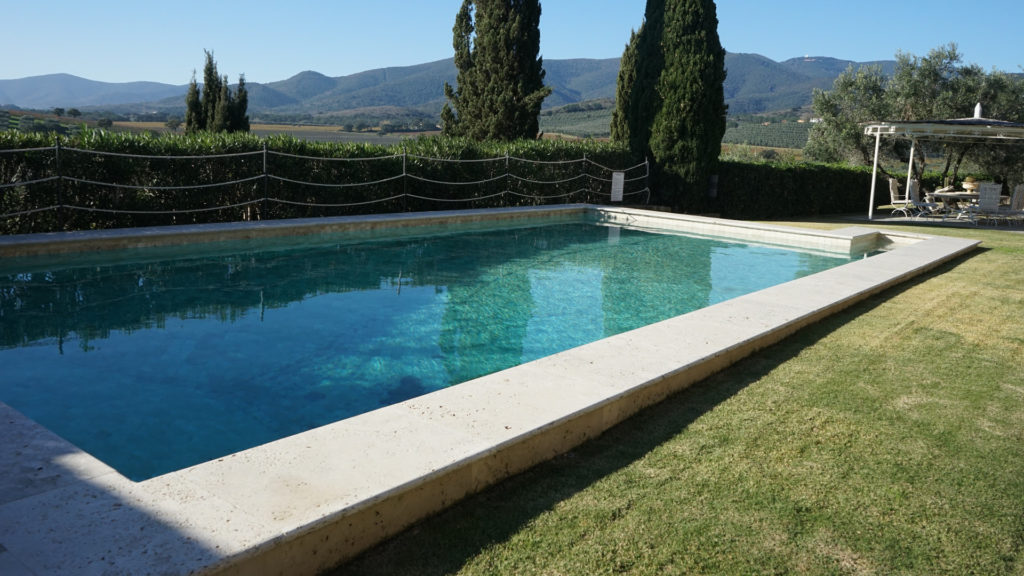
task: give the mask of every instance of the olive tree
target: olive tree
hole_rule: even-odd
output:
[[[849,68],[838,77],[830,91],[816,90],[813,96],[813,110],[819,120],[811,130],[804,155],[812,160],[869,165],[873,160],[875,140],[864,135],[863,124],[875,121],[922,121],[972,117],[976,104],[981,103],[986,117],[1019,122],[1024,121],[1024,80],[996,71],[986,73],[978,65],[964,65],[955,43],[931,50],[925,58],[898,52],[895,71],[891,77],[885,76],[878,67]],[[1022,154],[1019,146],[1003,145],[982,145],[976,142],[945,142],[916,145],[912,169],[919,178],[925,166],[925,154],[940,155],[944,158],[941,179],[954,181],[962,163],[969,160],[992,174],[1019,173]],[[911,146],[905,140],[883,139],[880,154],[883,159],[908,163]],[[879,169],[891,177],[883,162]]]

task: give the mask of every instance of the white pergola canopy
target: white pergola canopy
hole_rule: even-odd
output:
[[[875,137],[875,143],[870,201],[868,214],[869,220],[873,218],[874,201],[878,168],[878,158],[881,137],[885,136],[911,140],[911,149],[907,180],[909,182],[912,177],[914,150],[918,140],[954,142],[974,142],[990,144],[1024,142],[1024,124],[985,118],[981,117],[981,103],[976,106],[974,117],[958,119],[925,121],[879,122],[866,125],[864,134]]]

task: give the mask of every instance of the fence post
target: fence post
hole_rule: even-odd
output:
[[[650,185],[650,170],[649,159],[645,155],[645,187],[647,190],[647,195],[645,205],[649,205],[652,192]]]
[[[259,219],[262,220],[269,218],[268,206],[269,188],[268,155],[268,146],[266,140],[264,140],[263,145],[263,187],[262,210],[263,214],[261,214]]]
[[[57,187],[57,209],[58,225],[60,230],[64,231],[66,225],[65,218],[63,200],[63,178],[61,162],[60,145],[60,134],[55,134],[55,167]]]
[[[408,185],[407,162],[407,153],[404,140],[402,142],[402,160],[403,162],[402,167],[403,197],[402,195],[403,212],[409,212],[408,203],[408,196],[407,189]]]
[[[593,197],[594,191],[590,189],[593,179],[589,178],[587,154],[584,151],[581,172],[581,176],[585,178],[587,194],[585,194],[584,199],[585,202],[591,202]]]

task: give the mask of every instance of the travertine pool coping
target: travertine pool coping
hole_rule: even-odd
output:
[[[6,576],[64,574],[315,574],[333,566],[465,496],[574,447],[642,409],[830,314],[976,248],[977,240],[886,232],[859,227],[819,231],[588,205],[562,207],[457,212],[63,234],[0,237],[0,259],[204,240],[246,238],[261,234],[307,234],[353,228],[447,226],[454,222],[585,216],[632,226],[666,228],[689,233],[710,233],[759,242],[798,245],[826,251],[856,251],[873,244],[888,246],[884,253],[580,347],[385,408],[136,484],[0,402],[0,572]]]

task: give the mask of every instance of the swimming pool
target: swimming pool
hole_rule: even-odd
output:
[[[269,572],[311,576],[322,572],[475,492],[574,448],[643,409],[815,322],[976,249],[979,241],[857,226],[817,230],[591,205],[562,206],[409,214],[0,237],[0,265],[62,254],[77,264],[103,264],[108,249],[131,247],[171,246],[258,237],[313,236],[326,233],[439,229],[542,219],[585,220],[720,236],[849,255],[885,245],[886,252],[549,356],[412,399],[141,482],[134,482],[0,401],[0,565],[29,573],[91,573],[100,568],[119,573],[207,574]]]
[[[104,461],[132,480],[143,480],[376,409],[832,267],[862,256],[788,249],[723,239],[634,229],[614,224],[557,220],[481,229],[363,234],[335,234],[107,252],[83,264],[80,258],[15,262],[0,270],[0,361],[4,368],[0,399]]]

